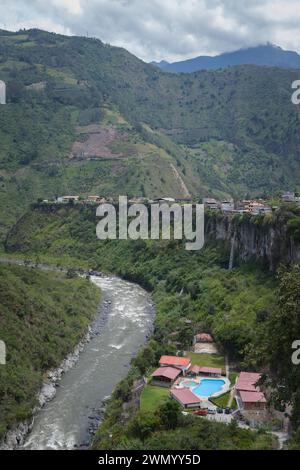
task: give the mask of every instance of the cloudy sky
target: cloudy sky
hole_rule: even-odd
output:
[[[12,30],[35,27],[61,33],[94,36],[110,44],[124,47],[145,61],[166,59],[170,61],[179,60],[204,54],[217,54],[222,52],[235,50],[239,48],[269,42],[300,52],[300,0],[119,0],[0,0],[0,28]]]

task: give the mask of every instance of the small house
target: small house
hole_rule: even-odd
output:
[[[281,196],[282,201],[285,202],[294,202],[295,200],[295,193],[293,192],[287,192]]]
[[[171,387],[174,383],[177,378],[182,374],[182,370],[172,367],[160,367],[152,373],[152,380],[151,384],[154,385],[165,387]]]
[[[263,393],[258,391],[240,391],[239,394],[241,409],[246,411],[265,410],[266,408],[266,399]]]
[[[188,388],[181,388],[179,389],[171,389],[170,394],[171,392],[171,397],[175,400],[184,408],[201,408],[201,399],[196,395]]]
[[[198,376],[200,372],[199,373],[200,367],[196,365],[194,365],[188,370],[187,374],[190,376],[194,377]]]
[[[234,211],[234,202],[232,201],[225,201],[225,200],[221,202],[221,211],[224,212],[230,212]]]
[[[213,339],[211,335],[208,333],[199,333],[195,335],[194,339],[194,343],[213,343]]]
[[[198,373],[201,375],[202,375],[213,377],[218,377],[222,375],[222,370],[221,368],[209,367],[199,367],[199,369]]]
[[[260,378],[261,378],[261,374],[257,373],[247,372],[241,372],[236,383],[235,390],[236,388],[236,397],[240,407],[243,410],[266,410],[266,400],[265,396],[258,386],[256,385]]]
[[[185,374],[190,367],[191,366],[191,362],[190,358],[186,358],[177,356],[161,356],[159,363],[160,367],[174,367],[179,369],[183,372],[184,376]]]

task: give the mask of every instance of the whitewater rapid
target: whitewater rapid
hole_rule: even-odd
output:
[[[145,342],[152,328],[154,315],[154,310],[150,295],[144,290],[138,286],[115,277],[91,277],[92,282],[102,289],[102,302],[93,325],[94,334],[90,342],[86,344],[76,365],[63,376],[54,398],[41,409],[35,417],[33,428],[24,443],[23,449],[51,449],[55,450],[64,449],[87,448],[91,441],[91,429],[96,427],[99,423],[99,413],[103,402],[111,393],[115,385],[127,374],[131,359]]]

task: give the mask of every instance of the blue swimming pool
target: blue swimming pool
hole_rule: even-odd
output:
[[[202,379],[200,383],[200,384],[195,387],[191,387],[192,392],[198,396],[201,397],[209,397],[213,395],[221,390],[225,383],[225,382],[226,381],[222,380]]]

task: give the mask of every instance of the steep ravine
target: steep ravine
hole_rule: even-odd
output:
[[[52,381],[47,385],[48,399],[45,395],[45,390],[40,392],[40,398],[45,398],[43,407],[35,413],[33,423],[22,423],[15,431],[11,431],[2,448],[44,449],[61,449],[88,448],[93,434],[101,420],[103,402],[111,393],[115,385],[126,375],[131,360],[145,342],[152,329],[154,314],[154,308],[149,294],[139,286],[112,276],[92,276],[91,281],[102,290],[102,302],[97,315],[91,326],[87,342],[75,350],[76,360]],[[41,269],[51,269],[51,266],[40,265]],[[0,262],[5,262],[5,258],[1,258]],[[58,371],[54,371],[52,375],[56,375]]]

